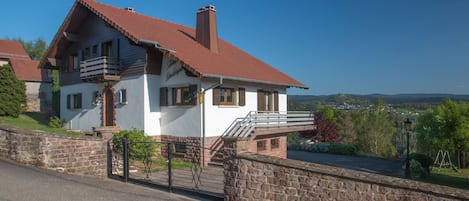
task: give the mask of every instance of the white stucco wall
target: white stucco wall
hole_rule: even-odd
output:
[[[116,125],[120,127],[122,131],[123,130],[130,130],[134,128],[140,130],[144,130],[144,89],[143,87],[145,79],[144,75],[137,76],[125,77],[113,86],[115,94],[118,94],[121,89],[126,89],[127,99],[127,104],[122,104],[118,103],[118,96],[116,96]]]
[[[101,105],[96,106],[92,104],[93,100],[93,92],[99,90],[101,91],[103,87],[101,85],[90,83],[82,83],[80,84],[70,85],[61,87],[61,97],[60,101],[61,107],[61,118],[66,121],[66,128],[74,130],[81,130],[91,132],[93,127],[99,127],[101,124]],[[67,109],[67,95],[78,93],[82,93],[82,109]]]
[[[161,107],[161,134],[166,135],[182,136],[201,137],[201,106],[197,103],[196,105],[178,106],[165,106]],[[200,90],[200,80],[196,77],[188,77],[183,70],[176,71],[182,67],[178,62],[170,66],[170,59],[164,56],[160,88],[161,87],[168,87],[169,90],[168,97],[169,102],[171,102],[171,88],[188,86],[195,84],[199,85]],[[155,89],[159,91],[159,87]]]
[[[36,95],[34,96],[38,97],[40,86],[41,88],[41,83],[39,82],[30,82],[26,81],[25,83],[26,89],[25,93],[27,94],[25,95]]]
[[[144,75],[143,90],[143,98],[144,120],[144,128],[145,134],[150,135],[161,135],[161,112],[159,96],[160,96],[159,91],[161,81],[161,77],[156,75]]]

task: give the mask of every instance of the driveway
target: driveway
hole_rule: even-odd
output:
[[[290,159],[303,161],[321,164],[352,169],[368,172],[380,174],[390,175],[404,175],[404,171],[402,168],[405,162],[404,160],[390,159],[391,160],[375,158],[367,157],[350,156],[330,154],[320,153],[316,153],[297,151],[291,151],[289,150],[287,154],[287,158]]]
[[[167,200],[183,201],[194,200],[189,198],[157,190],[135,185],[107,179],[102,180],[62,174],[51,171],[22,166],[8,161],[0,160],[0,177],[2,181],[0,184],[0,201],[27,201],[31,200],[40,201],[53,201],[57,200],[78,201],[109,201],[117,201],[138,200],[140,201]]]

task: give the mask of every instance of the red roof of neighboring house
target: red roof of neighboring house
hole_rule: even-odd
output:
[[[130,40],[137,44],[141,41],[152,41],[157,43],[159,47],[176,51],[167,53],[172,57],[176,59],[183,64],[186,69],[201,77],[222,77],[230,79],[297,87],[303,88],[307,88],[305,85],[236,47],[221,39],[218,42],[218,53],[214,53],[199,43],[195,39],[195,29],[129,11],[111,6],[91,0],[77,0],[51,44],[58,44],[59,39],[64,37],[62,33],[72,22],[70,22],[75,9],[80,5],[82,5],[122,33]],[[54,50],[48,50],[48,55]],[[47,55],[43,60],[44,63],[47,59]]]
[[[8,60],[17,78],[18,79],[28,81],[50,81],[45,70],[38,68],[39,61],[31,60],[28,54],[23,47],[21,43],[17,41],[7,40],[0,40],[0,57]]]
[[[30,81],[40,81],[44,80],[41,78],[45,75],[41,75],[42,69],[38,68],[39,62],[39,61],[27,59],[24,59],[10,58],[10,63],[14,71],[17,78],[17,79],[21,80]],[[48,79],[43,79],[46,80]]]
[[[9,58],[13,57],[20,58],[28,59],[30,58],[28,54],[25,50],[20,42],[11,40],[0,40],[0,58]]]

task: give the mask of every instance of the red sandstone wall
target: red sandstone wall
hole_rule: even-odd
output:
[[[69,174],[89,176],[104,178],[106,175],[107,147],[107,143],[101,139],[85,137],[73,137],[69,136],[52,134],[41,132],[32,132],[1,125],[0,126],[0,158],[9,159],[27,165],[36,166]]]

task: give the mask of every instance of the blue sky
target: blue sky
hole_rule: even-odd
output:
[[[134,7],[137,12],[188,26],[194,27],[196,9],[209,4],[216,5],[219,36],[309,86],[311,90],[289,89],[289,94],[311,94],[318,95],[342,93],[368,94],[373,93],[395,94],[402,93],[442,93],[469,94],[469,1],[463,0],[303,0],[294,1],[274,0],[238,0],[234,1],[218,0],[202,0],[198,1],[176,0],[167,1],[157,0],[99,0],[117,7]],[[31,40],[41,37],[50,42],[74,2],[70,0],[26,1],[17,0],[1,2],[4,9],[0,13],[2,27],[0,37],[21,38]]]

